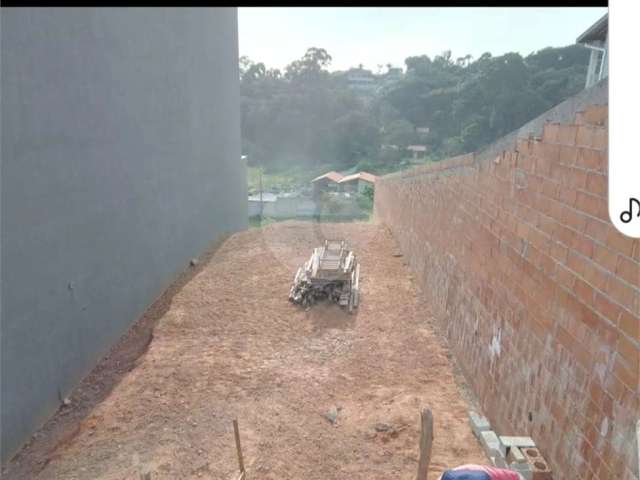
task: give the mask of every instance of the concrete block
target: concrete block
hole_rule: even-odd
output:
[[[479,438],[480,436],[480,432],[491,430],[490,422],[483,416],[473,411],[469,411],[469,421],[474,434]]]
[[[531,467],[529,463],[525,462],[526,463],[513,463],[509,464],[509,469],[519,473],[525,480],[533,480],[533,472]]]
[[[508,465],[506,460],[504,456],[500,455],[496,455],[496,456],[492,458],[493,463],[495,467],[502,468],[508,468]]]
[[[508,464],[517,463],[527,463],[526,458],[519,447],[515,446],[507,446],[507,456],[506,456]]]
[[[511,446],[520,447],[535,447],[536,445],[532,438],[527,436],[500,436],[500,441],[507,447],[513,447]]]
[[[523,448],[522,451],[532,472],[531,480],[552,480],[552,472],[545,459],[537,448]]]
[[[480,441],[488,456],[494,457],[500,456],[504,458],[503,447],[496,433],[491,430],[480,432]]]

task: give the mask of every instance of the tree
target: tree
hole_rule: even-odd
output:
[[[282,72],[245,57],[239,58],[243,152],[269,169],[288,168],[295,166],[314,167],[321,164],[332,164],[339,168],[357,167],[378,172],[386,172],[399,167],[404,154],[402,147],[418,142],[415,126],[428,127],[430,132],[418,143],[426,143],[435,158],[473,151],[511,131],[583,88],[589,54],[586,49],[574,45],[562,48],[546,48],[524,57],[515,52],[495,57],[489,51],[475,59],[470,55],[460,56],[454,61],[449,50],[431,59],[427,54],[405,58],[406,74],[395,80],[390,79],[380,91],[365,98],[350,89],[342,74],[327,72],[332,59],[325,49],[312,47],[302,57],[290,63]],[[380,147],[397,144],[400,148]]]
[[[299,60],[297,60],[288,65],[285,70],[287,78],[292,79],[299,77],[317,75],[331,63],[332,57],[322,48],[311,47],[306,52],[304,56]]]

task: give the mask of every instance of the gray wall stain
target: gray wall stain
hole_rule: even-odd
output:
[[[1,264],[2,268],[1,383],[2,460],[6,460],[59,405],[59,391],[66,395],[178,274],[218,236],[247,227],[246,167],[240,160],[237,9],[207,9],[19,8],[1,11],[2,176],[1,181]]]

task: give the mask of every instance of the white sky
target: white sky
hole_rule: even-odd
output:
[[[333,58],[330,70],[343,70],[361,63],[376,72],[378,65],[391,64],[404,67],[404,59],[409,56],[425,54],[433,57],[445,50],[451,50],[453,59],[470,53],[475,58],[488,51],[495,55],[513,51],[526,55],[547,46],[564,46],[575,43],[576,37],[607,12],[607,8],[509,7],[447,8],[423,7],[402,8],[308,7],[254,7],[239,9],[239,55],[246,55],[254,61],[260,61],[270,68],[283,68],[292,61],[301,57],[308,47],[324,47]]]

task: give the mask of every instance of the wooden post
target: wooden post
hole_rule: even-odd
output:
[[[639,419],[636,424],[636,437],[638,460],[638,472],[640,476],[640,419]]]
[[[259,212],[260,222],[262,222],[263,212],[263,183],[262,181],[263,171],[261,163],[259,166],[259,190],[260,208]]]
[[[433,439],[433,418],[431,410],[427,408],[424,408],[421,413],[421,431],[420,444],[419,446],[420,450],[418,470],[416,480],[427,480],[427,475],[430,462]]]
[[[237,419],[233,419],[233,423],[235,439],[237,454],[238,458],[239,468],[242,478],[244,478],[244,474],[245,470],[242,453],[239,432],[238,423]]]

